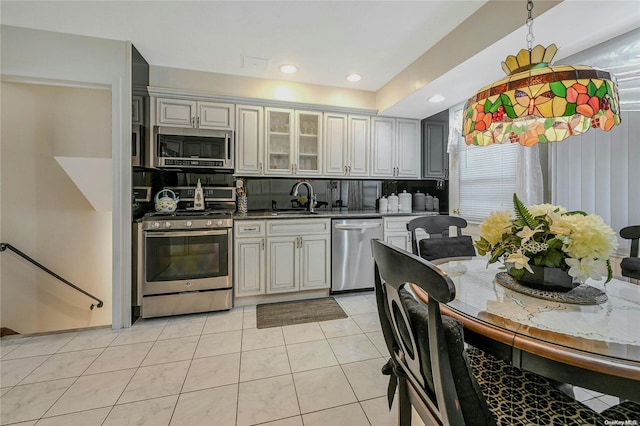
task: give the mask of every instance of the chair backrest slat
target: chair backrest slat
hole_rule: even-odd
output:
[[[620,237],[631,240],[631,244],[630,257],[638,257],[639,253],[640,228],[640,225],[634,225],[632,226],[628,226],[620,230]]]

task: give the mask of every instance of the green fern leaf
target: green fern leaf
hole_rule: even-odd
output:
[[[539,223],[532,215],[527,208],[518,197],[516,193],[513,194],[514,211],[517,219],[521,221],[525,225],[531,229],[535,229],[539,224]]]

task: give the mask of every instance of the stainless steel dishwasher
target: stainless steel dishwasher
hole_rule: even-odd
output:
[[[374,262],[371,247],[371,239],[383,239],[382,218],[370,218],[368,219],[332,219],[332,278],[331,293],[370,289],[374,288]]]

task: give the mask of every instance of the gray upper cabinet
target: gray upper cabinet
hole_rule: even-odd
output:
[[[448,157],[447,153],[448,131],[448,123],[443,121],[432,121],[426,118],[422,123],[422,177],[426,179],[444,179],[448,178]]]
[[[157,98],[157,112],[156,123],[161,126],[169,126],[189,128],[212,129],[234,129],[234,105],[232,104],[169,98]]]

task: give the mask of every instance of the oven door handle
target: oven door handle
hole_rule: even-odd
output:
[[[145,234],[146,237],[193,237],[198,236],[221,235],[226,235],[230,232],[228,228],[217,230],[203,230],[181,231],[166,231],[168,232],[160,231],[146,231]]]

